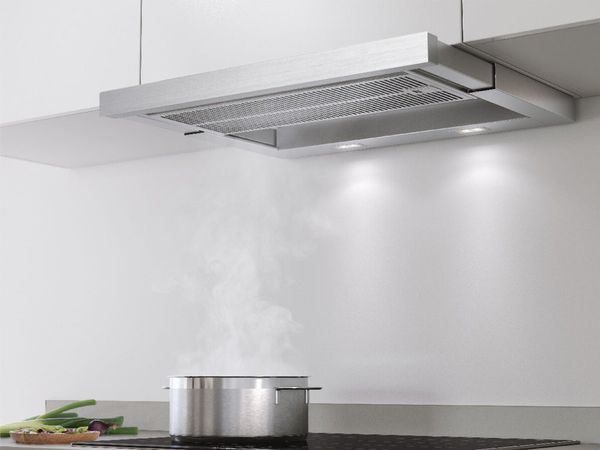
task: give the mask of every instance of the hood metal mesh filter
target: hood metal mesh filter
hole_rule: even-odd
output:
[[[391,75],[291,91],[239,100],[224,102],[153,114],[162,118],[225,134],[234,134],[258,130],[269,129],[318,121],[370,114],[465,100],[473,98],[453,89],[445,90],[427,83],[405,72],[400,72]]]

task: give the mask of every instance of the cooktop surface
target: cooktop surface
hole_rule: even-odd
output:
[[[466,437],[445,437],[394,435],[333,434],[317,433],[310,433],[305,442],[284,442],[264,444],[188,444],[173,442],[170,437],[125,439],[74,443],[73,446],[98,447],[136,448],[171,449],[198,450],[230,449],[279,450],[291,449],[322,450],[488,450],[521,450],[579,444],[579,441],[562,440],[518,439]]]

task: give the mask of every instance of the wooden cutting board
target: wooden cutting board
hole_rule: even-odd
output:
[[[99,431],[90,431],[82,433],[41,433],[35,434],[14,432],[10,432],[10,436],[16,443],[23,444],[36,444],[40,445],[57,444],[69,444],[74,442],[89,441],[94,441],[99,437],[100,433]]]

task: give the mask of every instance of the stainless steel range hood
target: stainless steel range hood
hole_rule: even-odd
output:
[[[222,144],[227,143],[274,156],[294,157],[447,138],[470,134],[567,123],[574,120],[574,103],[571,97],[503,66],[491,63],[440,42],[431,34],[419,33],[334,50],[203,73],[100,93],[100,111],[102,115],[118,118],[132,117]]]

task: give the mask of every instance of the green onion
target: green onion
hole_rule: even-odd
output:
[[[138,427],[122,427],[124,420],[124,416],[119,416],[111,418],[96,418],[92,419],[83,417],[78,417],[77,413],[69,412],[65,412],[73,409],[86,406],[91,406],[96,404],[96,400],[84,400],[71,403],[55,409],[38,416],[32,417],[23,421],[8,424],[0,426],[0,437],[8,437],[10,432],[16,430],[24,428],[33,429],[49,429],[53,427],[60,428],[75,428],[86,427],[95,420],[103,422],[115,428],[109,428],[108,434],[138,434]]]
[[[107,435],[137,435],[138,433],[138,427],[132,426],[128,427],[123,427],[116,428],[114,429],[110,428],[104,433]]]
[[[77,401],[63,406],[50,411],[37,417],[39,419],[50,418],[55,416],[57,414],[63,413],[63,412],[78,408],[80,407],[96,405],[96,400],[91,399],[87,400]]]
[[[92,418],[94,419],[86,418],[81,418],[81,417],[65,420],[60,424],[67,428],[75,428],[81,426],[87,426],[91,422],[95,420],[100,421],[112,426],[121,426],[124,422],[124,416],[118,416],[111,418]],[[47,420],[52,420],[50,419],[44,419]]]
[[[64,412],[62,413],[55,414],[51,417],[54,418],[74,418],[78,417],[78,414],[74,412]],[[40,417],[38,416],[34,416],[26,419],[24,420],[32,420],[37,419]]]
[[[46,424],[44,420],[36,419],[35,420],[23,421],[4,425],[0,426],[0,437],[7,437],[11,431],[13,431],[24,428],[39,429],[45,429],[49,427],[60,427],[61,425],[57,423],[47,423]],[[63,421],[66,419],[58,419]]]

